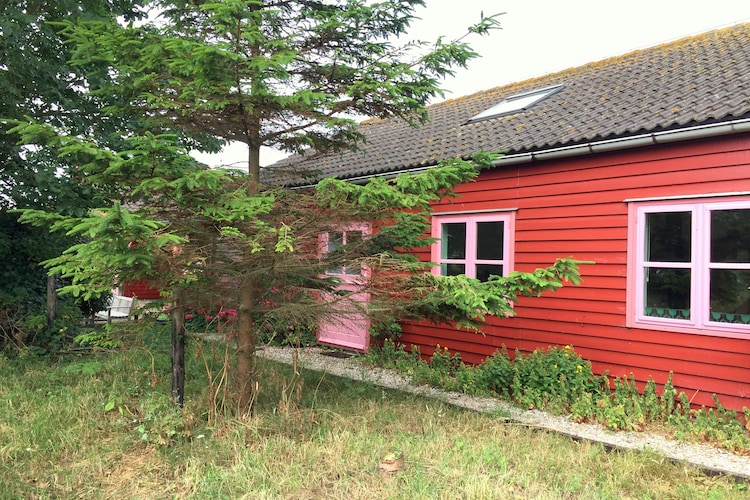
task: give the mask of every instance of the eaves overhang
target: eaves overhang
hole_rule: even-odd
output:
[[[750,118],[700,125],[684,128],[639,134],[626,137],[595,141],[564,147],[560,147],[531,152],[507,155],[497,160],[494,164],[496,166],[556,159],[599,153],[610,152],[647,146],[736,134],[750,131]]]
[[[646,133],[625,137],[592,141],[569,146],[558,147],[529,152],[505,155],[493,162],[493,166],[503,166],[533,162],[544,161],[630,149],[654,145],[664,144],[750,132],[750,117],[734,120],[721,122]],[[387,172],[341,179],[354,183],[363,183],[374,177],[392,178],[402,173],[417,173],[435,168],[437,164],[401,169]]]

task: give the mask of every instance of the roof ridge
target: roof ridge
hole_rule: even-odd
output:
[[[750,28],[750,17],[748,19],[722,26],[716,29],[697,32],[688,35],[657,43],[656,45],[646,45],[641,47],[593,61],[588,62],[578,66],[574,66],[546,73],[515,82],[510,82],[431,104],[425,107],[429,110],[434,107],[442,105],[450,105],[458,101],[465,101],[481,94],[488,94],[503,88],[513,87],[530,88],[527,83],[543,80],[547,80],[545,85],[549,85],[549,79],[572,72],[582,71],[588,68],[594,68],[604,66],[609,66],[612,61],[625,59],[630,56],[634,56],[665,48],[689,45],[691,41],[695,41],[708,35],[718,35],[723,32],[730,32],[742,26]]]

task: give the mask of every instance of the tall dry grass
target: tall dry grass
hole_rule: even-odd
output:
[[[458,409],[437,401],[386,390],[368,384],[305,371],[297,383],[289,385],[293,375],[287,366],[263,362],[264,387],[255,415],[243,420],[211,413],[207,405],[210,394],[200,355],[190,357],[187,407],[180,413],[169,405],[168,346],[156,342],[145,346],[54,361],[32,357],[0,360],[0,498],[206,498],[380,499],[597,498],[748,498],[748,485],[728,478],[712,477],[649,452],[610,452],[596,445],[508,423],[504,418]],[[393,451],[403,451],[406,469],[392,477],[383,478],[377,471],[380,460]],[[211,370],[222,368],[218,360]]]

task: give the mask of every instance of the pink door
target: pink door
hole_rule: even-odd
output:
[[[338,288],[343,291],[353,292],[335,307],[341,312],[334,317],[322,319],[318,331],[318,342],[330,346],[366,352],[369,344],[369,321],[366,315],[357,311],[362,305],[367,303],[369,296],[366,292],[356,293],[361,287],[362,281],[367,271],[358,268],[346,267],[327,270],[326,275],[338,277],[342,281]],[[366,231],[366,226],[357,226],[340,231],[327,233],[321,236],[321,248],[323,252],[333,251],[343,245],[352,244],[361,240]]]

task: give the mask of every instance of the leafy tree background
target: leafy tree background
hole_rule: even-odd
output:
[[[394,180],[375,179],[363,186],[327,179],[313,189],[285,189],[280,186],[299,177],[261,177],[260,148],[265,145],[299,153],[354,148],[362,140],[350,115],[403,118],[416,126],[426,118],[425,103],[440,92],[439,80],[477,55],[463,42],[396,45],[398,36],[405,33],[419,0],[367,3],[353,0],[305,1],[222,0],[218,2],[174,1],[149,4],[162,9],[159,19],[137,24],[110,19],[68,21],[57,25],[72,47],[70,63],[86,73],[87,95],[101,104],[102,117],[125,128],[104,142],[96,130],[83,134],[70,125],[19,120],[11,121],[24,144],[44,145],[40,150],[75,166],[78,182],[97,191],[102,203],[80,217],[42,208],[24,211],[23,221],[77,238],[78,243],[47,264],[72,282],[64,290],[87,298],[103,292],[124,277],[147,277],[172,294],[173,336],[176,353],[185,346],[184,312],[187,299],[237,309],[236,407],[241,414],[250,410],[259,386],[254,355],[260,332],[259,324],[272,317],[334,320],[347,297],[336,291],[336,280],[320,278],[323,270],[348,263],[372,269],[371,280],[362,284],[374,298],[366,312],[373,315],[427,317],[435,321],[457,321],[469,327],[480,325],[486,313],[507,314],[515,294],[537,294],[579,277],[574,261],[563,259],[550,269],[483,284],[464,278],[442,278],[423,273],[425,265],[398,251],[424,245],[430,203],[450,194],[453,186],[473,179],[479,167],[489,167],[492,155],[479,155],[474,161],[452,160],[420,176],[403,175]],[[208,170],[187,156],[187,146],[210,147],[227,139],[247,144],[249,170],[245,174]],[[369,222],[379,230],[362,244],[331,254],[319,254],[318,235],[353,222]],[[483,18],[468,31],[484,35],[497,24],[495,17]],[[172,392],[181,401],[179,380]]]
[[[48,335],[37,335],[48,327],[43,319],[47,278],[41,261],[57,255],[72,242],[65,235],[51,234],[45,229],[19,225],[17,221],[18,215],[7,212],[14,208],[31,208],[80,215],[97,203],[97,191],[91,186],[81,183],[73,165],[57,157],[48,149],[26,147],[18,143],[18,136],[5,134],[10,126],[0,124],[0,267],[0,344],[33,344],[47,349],[52,338]],[[90,20],[120,17],[125,20],[139,18],[138,2],[126,0],[98,0],[42,2],[30,0],[11,1],[1,0],[0,8],[0,116],[13,119],[29,119],[65,127],[80,134],[95,135],[104,140],[116,127],[112,119],[104,119],[100,105],[87,91],[85,71],[70,64],[70,45],[59,35],[54,23],[73,18]],[[74,332],[80,316],[64,302],[60,305],[71,317],[49,331],[70,327]]]
[[[138,2],[129,0],[96,0],[43,2],[31,0],[12,2],[3,0],[0,4],[0,106],[4,118],[23,119],[27,117],[45,123],[65,127],[76,133],[104,138],[121,126],[102,114],[102,104],[88,92],[89,85],[83,69],[70,64],[71,46],[58,32],[60,28],[55,24],[73,18],[85,20],[122,18],[127,21],[139,17]],[[51,155],[44,149],[28,149],[17,143],[17,137],[1,134],[0,139],[0,208],[42,208],[78,213],[89,204],[93,194],[89,188],[80,184],[75,176],[69,171],[70,165]],[[5,126],[0,129],[5,133],[9,128]]]

